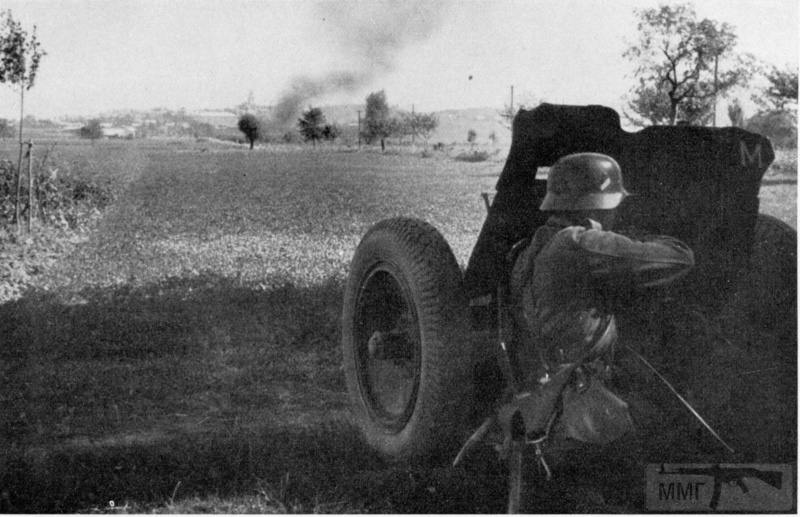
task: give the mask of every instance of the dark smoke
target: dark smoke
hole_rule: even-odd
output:
[[[287,124],[300,112],[306,102],[324,94],[343,92],[354,92],[394,69],[396,56],[406,45],[428,39],[440,27],[445,6],[443,1],[419,1],[403,2],[381,1],[352,1],[324,2],[317,5],[318,14],[325,19],[342,50],[355,64],[348,69],[324,73],[320,75],[295,77],[282,94],[276,106],[273,117],[278,124]]]
[[[297,77],[292,80],[291,84],[282,94],[275,108],[273,118],[279,124],[283,125],[290,121],[299,113],[306,101],[325,93],[338,92],[353,92],[369,80],[362,74],[357,72],[346,72],[331,72],[319,78],[314,78],[306,76]]]

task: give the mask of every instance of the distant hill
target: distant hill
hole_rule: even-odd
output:
[[[147,135],[165,133],[157,127],[181,125],[185,127],[187,134],[194,134],[198,131],[189,127],[192,123],[197,122],[213,126],[218,131],[228,132],[233,139],[240,136],[237,128],[238,114],[243,112],[238,108],[216,109],[200,109],[187,112],[183,110],[173,111],[163,108],[156,108],[149,110],[122,110],[101,114],[99,120],[119,126],[148,127]],[[455,144],[467,145],[467,132],[471,129],[477,133],[476,144],[501,149],[508,148],[510,144],[510,130],[502,124],[497,108],[485,107],[441,110],[434,112],[439,121],[439,126],[429,139],[430,144],[442,143],[446,145]],[[343,129],[343,135],[355,139],[359,110],[364,117],[364,104],[319,105],[328,123],[335,123]],[[271,119],[274,106],[250,106],[250,111],[267,122]],[[296,132],[296,120],[289,122],[286,127],[273,127],[271,137],[276,140],[287,132]],[[86,119],[80,118],[74,121],[65,119],[57,124],[61,130],[73,130],[84,123]],[[25,125],[32,128],[33,122],[29,120]],[[395,112],[402,111],[395,106],[391,108]],[[490,137],[493,133],[495,137],[493,144]]]
[[[476,130],[478,144],[489,144],[489,137],[493,132],[496,138],[494,147],[507,147],[511,142],[510,131],[502,124],[496,108],[470,108],[456,110],[447,110],[436,112],[439,119],[439,126],[430,140],[434,142],[442,142],[446,144],[455,143],[465,143],[467,139],[467,134],[470,129]]]

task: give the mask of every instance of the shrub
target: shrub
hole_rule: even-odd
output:
[[[15,210],[14,202],[16,179],[15,168],[13,164],[10,160],[2,160],[0,163],[0,222],[4,222],[13,219]]]
[[[98,139],[103,136],[103,129],[99,119],[92,119],[85,125],[79,129],[79,135],[83,138],[89,139],[93,141]]]
[[[480,162],[485,161],[489,158],[489,153],[485,151],[473,151],[471,152],[464,152],[459,154],[453,158],[457,161],[472,162]]]
[[[91,213],[105,208],[114,201],[114,192],[109,182],[104,184],[66,174],[59,174],[60,168],[50,166],[45,171],[43,167],[35,173],[34,192],[36,217],[45,224],[78,229]],[[10,160],[0,161],[0,227],[9,225],[15,222],[16,177],[16,168]],[[20,194],[21,208],[21,216],[24,220],[30,210],[27,181],[23,181]]]
[[[797,148],[797,125],[791,113],[784,111],[770,111],[759,113],[748,119],[745,125],[745,129],[762,135],[770,139],[773,145],[777,147]]]
[[[338,125],[334,123],[335,124],[327,124],[323,127],[322,134],[322,138],[328,141],[333,141],[341,135],[341,131]]]

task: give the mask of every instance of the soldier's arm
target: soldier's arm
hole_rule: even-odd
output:
[[[666,236],[655,236],[640,240],[635,240],[617,233],[592,228],[588,229],[582,228],[574,233],[574,242],[586,255],[586,262],[592,276],[598,280],[606,280],[636,288],[651,288],[669,284],[685,275],[694,265],[694,254],[686,244],[677,239]]]

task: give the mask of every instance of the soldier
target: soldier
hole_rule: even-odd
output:
[[[587,355],[598,357],[617,341],[617,327],[613,309],[615,300],[624,300],[631,291],[666,285],[685,275],[694,265],[694,254],[685,243],[671,237],[659,236],[640,241],[612,232],[618,206],[627,195],[619,166],[612,157],[596,153],[579,153],[563,157],[550,169],[546,195],[539,209],[553,213],[548,221],[537,230],[530,243],[515,262],[511,277],[511,294],[515,319],[519,330],[517,360],[522,374],[528,376],[528,382],[546,379],[565,365],[588,359]]]

